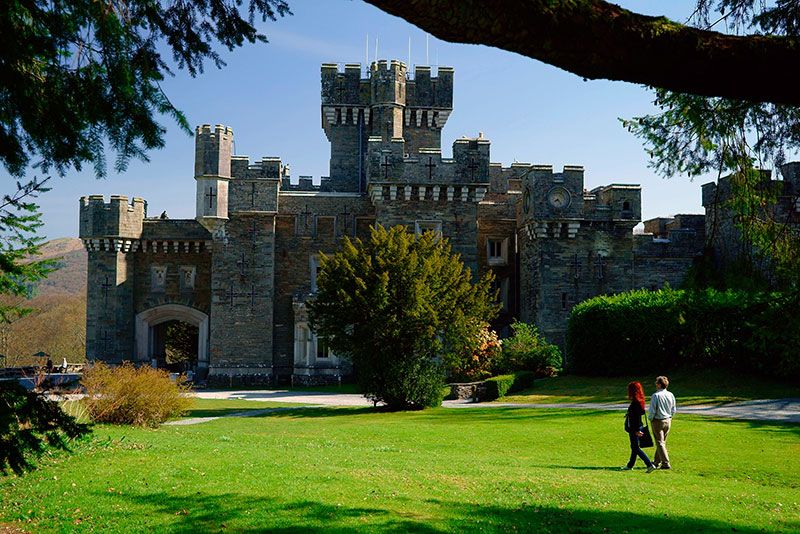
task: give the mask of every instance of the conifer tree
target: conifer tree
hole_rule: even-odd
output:
[[[387,230],[378,225],[366,240],[344,238],[343,249],[334,255],[321,257],[315,300],[309,304],[311,324],[317,335],[324,338],[333,352],[352,361],[357,379],[365,396],[392,409],[417,409],[441,404],[444,375],[440,356],[450,348],[463,346],[466,339],[474,339],[478,330],[497,313],[498,308],[490,291],[491,273],[474,283],[470,271],[441,236],[430,231],[417,236],[400,225]]]

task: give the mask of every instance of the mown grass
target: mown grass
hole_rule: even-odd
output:
[[[293,403],[256,401],[232,399],[221,400],[211,399],[204,399],[194,398],[192,407],[184,414],[184,418],[209,417],[224,417],[244,412],[262,410],[272,408],[285,408],[287,407],[296,408],[303,404]]]
[[[713,370],[682,371],[669,374],[670,388],[680,405],[703,404],[719,404],[756,399],[770,399],[800,397],[800,387],[768,378],[754,377],[746,377],[724,370]],[[569,375],[564,375],[559,377],[537,380],[533,387],[502,399],[497,402],[530,403],[536,404],[547,403],[583,403],[590,402],[613,403],[626,403],[626,386],[631,381],[640,381],[643,385],[648,398],[655,389],[654,383],[656,375],[648,376],[608,377],[592,377]]]
[[[74,454],[55,453],[42,461],[39,469],[24,476],[0,478],[0,523],[38,532],[250,532],[599,532],[723,532],[798,531],[800,527],[800,462],[800,425],[780,425],[684,416],[675,420],[670,440],[674,470],[647,474],[640,468],[630,472],[617,471],[629,454],[621,414],[595,411],[514,409],[441,409],[404,413],[385,413],[364,408],[297,408],[246,418],[231,417],[193,426],[166,426],[153,430],[98,425],[92,440],[76,446]],[[204,410],[221,401],[207,401]]]

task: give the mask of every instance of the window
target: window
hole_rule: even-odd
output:
[[[566,292],[562,292],[561,295],[561,302],[562,310],[567,310],[568,304],[568,297]]]
[[[330,357],[329,348],[326,341],[326,338],[322,337],[316,337],[316,359],[327,359]]]
[[[487,261],[489,265],[503,265],[507,264],[508,248],[508,238],[487,238]]]
[[[309,257],[310,273],[310,293],[316,293],[317,289],[317,276],[319,264],[319,259],[317,255],[313,255]]]
[[[626,201],[623,202],[622,209],[624,211],[630,211],[631,207],[631,206],[630,202],[626,200]]]
[[[442,225],[441,221],[431,221],[419,220],[415,222],[415,234],[421,234],[427,231],[431,231],[440,235],[441,237],[442,231]]]
[[[155,265],[151,267],[151,290],[157,292],[161,292],[165,291],[166,286],[166,282],[167,266],[161,266]]]

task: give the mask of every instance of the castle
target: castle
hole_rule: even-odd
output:
[[[87,300],[87,358],[116,362],[124,360],[164,365],[165,325],[178,320],[197,330],[195,371],[212,384],[295,382],[309,384],[335,381],[351,370],[309,328],[306,301],[314,295],[319,253],[335,253],[343,236],[367,236],[372,225],[404,225],[415,233],[431,230],[441,233],[476,275],[493,270],[503,309],[494,326],[502,332],[514,318],[535,323],[550,340],[562,343],[571,306],[598,294],[679,284],[705,243],[704,215],[683,215],[646,221],[644,236],[632,232],[641,219],[641,186],[616,183],[586,191],[583,167],[567,166],[557,173],[551,166],[516,163],[507,168],[490,161],[490,141],[482,137],[456,139],[449,159],[442,156],[441,131],[453,109],[453,68],[416,66],[412,76],[401,61],[372,62],[365,78],[360,64],[321,65],[321,122],[331,145],[330,174],[315,186],[307,176],[294,183],[279,158],[269,157],[256,161],[232,153],[233,131],[223,125],[197,127],[195,144],[196,219],[182,220],[149,217],[143,198],[89,196],[80,199],[80,235],[89,253]]]

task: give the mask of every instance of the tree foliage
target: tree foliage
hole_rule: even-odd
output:
[[[27,184],[17,184],[17,193],[13,195],[5,195],[0,206],[0,294],[8,297],[0,302],[0,323],[10,323],[32,312],[31,308],[25,306],[21,303],[32,296],[35,283],[43,279],[56,267],[55,260],[39,260],[35,259],[44,238],[36,237],[36,231],[42,224],[36,205],[30,201],[30,197],[46,190],[40,182],[34,180]]]
[[[254,27],[255,17],[273,20],[290,12],[285,0],[250,0],[246,14],[242,12],[241,0],[197,0],[181,2],[146,0],[33,0],[29,1],[9,0],[0,7],[0,159],[12,175],[21,176],[32,161],[44,173],[54,170],[60,174],[72,167],[78,169],[90,162],[98,176],[105,175],[105,142],[117,153],[115,168],[123,170],[132,156],[146,160],[146,150],[163,147],[164,127],[157,122],[159,113],[172,116],[184,130],[191,132],[184,117],[161,90],[160,83],[172,71],[164,53],[171,55],[175,65],[193,76],[202,71],[207,60],[220,67],[225,64],[213,46],[217,43],[230,51],[246,42],[267,41]]]
[[[800,235],[779,212],[772,209],[778,199],[776,188],[765,186],[763,173],[759,169],[782,166],[789,154],[796,154],[800,146],[800,107],[776,103],[710,98],[656,88],[655,104],[662,112],[623,122],[626,127],[645,142],[652,167],[666,177],[683,174],[692,177],[712,172],[719,177],[730,175],[731,196],[723,206],[732,212],[746,242],[752,245],[756,253],[769,259],[784,284],[797,285],[800,262]],[[690,22],[699,27],[712,27],[723,22],[732,32],[755,31],[797,40],[800,3],[785,2],[769,5],[753,0],[699,0]],[[782,83],[773,79],[763,79],[764,84]],[[741,71],[741,77],[751,77],[752,73]]]
[[[31,459],[44,453],[48,446],[66,450],[69,440],[89,434],[91,427],[76,420],[62,411],[58,403],[49,400],[42,394],[26,390],[15,382],[2,382],[0,386],[0,473],[5,473],[9,470],[19,474],[33,467]]]
[[[324,337],[333,352],[353,361],[357,378],[365,395],[372,400],[385,403],[390,409],[414,409],[440,404],[444,373],[439,360],[441,355],[463,345],[465,340],[478,338],[479,329],[499,311],[490,292],[491,273],[474,284],[469,269],[465,267],[446,241],[432,231],[416,236],[400,225],[387,230],[378,225],[366,240],[344,238],[342,250],[334,255],[321,257],[316,298],[308,304],[311,323],[318,336]]]
[[[71,168],[79,170],[88,163],[99,177],[106,174],[106,148],[117,154],[113,165],[117,171],[125,170],[131,158],[147,159],[146,151],[163,147],[165,129],[159,122],[159,115],[171,115],[182,129],[191,134],[186,119],[163,92],[160,83],[177,68],[186,70],[193,76],[202,71],[207,60],[219,67],[225,64],[214,45],[231,50],[248,42],[267,41],[254,27],[256,16],[266,21],[291,13],[285,0],[250,0],[244,10],[241,0],[160,1],[156,0],[9,0],[0,3],[0,162],[11,175],[21,180],[32,167],[43,176],[16,183],[15,193],[6,195],[0,209],[0,293],[28,297],[31,284],[45,276],[53,263],[22,260],[36,256],[39,242],[35,235],[41,224],[37,206],[31,200],[45,191],[51,173],[62,175]],[[30,311],[20,306],[0,307],[0,321],[7,321]]]
[[[703,0],[690,19],[694,24],[685,24],[660,16],[643,15],[602,0],[517,0],[513,2],[487,2],[479,0],[366,0],[384,11],[403,18],[445,41],[493,46],[545,62],[587,79],[603,79],[633,82],[684,93],[749,101],[800,105],[800,94],[789,84],[770,79],[777,73],[797,64],[798,44],[796,33],[799,8],[796,1],[782,0],[770,4],[754,0]],[[749,35],[738,35],[716,30],[716,23],[704,23],[703,14],[722,10],[719,22],[739,20],[739,29],[753,30]]]

